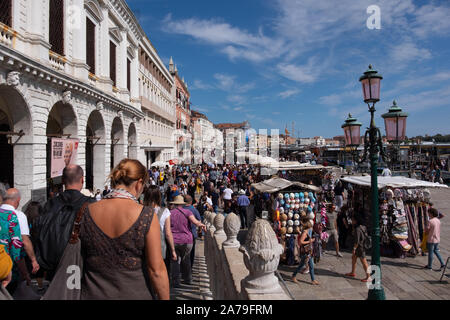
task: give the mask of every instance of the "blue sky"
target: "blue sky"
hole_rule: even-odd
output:
[[[384,77],[381,87],[381,100],[377,104],[377,125],[384,129],[381,114],[387,111],[393,100],[408,113],[407,136],[423,134],[449,134],[450,108],[450,1],[377,0],[229,0],[225,1],[207,0],[178,1],[172,0],[127,0],[128,3],[163,60],[167,65],[171,55],[190,89],[192,108],[204,112],[213,123],[249,121],[254,129],[290,129],[295,121],[295,136],[307,137],[319,135],[329,137],[342,134],[341,126],[349,112],[365,125],[369,125],[369,114],[362,100],[362,91],[358,79],[371,63]],[[371,5],[378,5],[381,11],[381,29],[367,29],[366,22],[370,15],[365,10]]]

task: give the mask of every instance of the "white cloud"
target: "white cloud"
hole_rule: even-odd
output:
[[[241,95],[229,95],[227,99],[228,101],[237,105],[241,105],[246,103],[247,102],[247,98]]]
[[[391,54],[391,58],[394,63],[399,63],[404,65],[411,61],[417,61],[425,59],[431,59],[431,52],[427,49],[422,48],[418,48],[417,44],[410,40],[406,40],[405,42],[400,44],[396,44],[392,49]]]
[[[220,74],[218,73],[214,75],[214,77],[217,81],[218,88],[226,91],[231,90],[234,86],[234,82],[235,76],[225,75],[227,74]]]
[[[195,78],[193,85],[189,88],[192,90],[207,90],[212,88],[212,86],[203,82],[202,80],[196,79]]]
[[[288,89],[288,90],[281,92],[277,95],[279,96],[283,99],[285,99],[298,94],[301,91],[298,89]]]
[[[428,37],[432,35],[448,35],[450,32],[450,7],[442,5],[440,6],[436,6],[432,4],[422,6],[415,11],[415,21],[413,25],[413,32],[418,36],[422,38]]]
[[[192,37],[200,41],[217,46],[232,60],[240,58],[256,62],[260,62],[274,57],[278,57],[283,47],[282,40],[273,39],[265,36],[260,29],[258,34],[252,34],[246,30],[242,30],[218,19],[203,20],[194,18],[174,21],[169,13],[165,18],[163,22],[165,32],[187,35]]]
[[[310,83],[315,82],[319,73],[319,67],[316,68],[313,64],[313,59],[309,59],[308,64],[304,65],[300,65],[280,63],[277,67],[280,74],[286,78],[297,82],[304,83]]]

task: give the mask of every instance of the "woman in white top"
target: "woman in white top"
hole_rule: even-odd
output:
[[[160,190],[158,186],[150,185],[144,192],[144,205],[152,207],[157,215],[160,223],[161,236],[161,240],[162,254],[165,261],[167,267],[171,264],[168,256],[170,253],[172,258],[175,262],[177,260],[177,256],[175,251],[174,242],[171,230],[170,215],[170,211],[166,208],[161,208],[161,203],[162,199]],[[167,244],[169,247],[171,253],[167,252]]]

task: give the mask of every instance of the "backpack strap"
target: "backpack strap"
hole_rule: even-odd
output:
[[[77,213],[74,223],[73,229],[70,240],[69,241],[70,244],[74,244],[78,242],[81,223],[84,213],[87,208],[89,204],[89,203],[87,200],[82,206]]]

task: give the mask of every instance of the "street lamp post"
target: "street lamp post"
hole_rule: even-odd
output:
[[[360,144],[361,137],[360,134],[360,130],[362,123],[358,122],[356,118],[353,118],[350,113],[345,121],[345,123],[341,126],[344,130],[345,144],[345,148],[349,148],[350,154],[351,154],[353,163],[359,164],[358,157],[358,148]]]
[[[371,266],[373,271],[375,265],[375,282],[368,291],[368,300],[385,300],[385,295],[381,280],[380,244],[379,204],[377,176],[378,156],[380,152],[383,156],[382,137],[379,128],[376,127],[374,118],[375,108],[375,103],[379,101],[380,95],[380,83],[383,78],[369,64],[369,68],[359,80],[362,84],[364,100],[368,105],[371,116],[370,126],[365,134],[364,141],[364,161],[368,152],[371,166],[371,199],[372,231],[372,255]]]
[[[393,154],[391,158],[391,163],[393,163],[394,159],[398,159],[399,153],[400,142],[405,140],[406,132],[406,121],[408,114],[402,111],[402,110],[397,104],[395,100],[387,113],[383,114],[382,117],[385,121],[386,135],[388,141],[394,144],[394,150]]]

